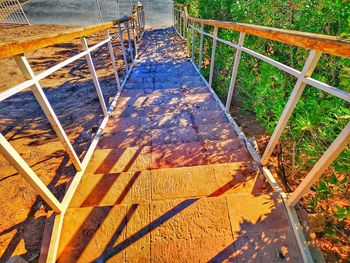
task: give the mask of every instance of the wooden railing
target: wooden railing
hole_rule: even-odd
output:
[[[262,170],[272,187],[276,190],[280,192],[283,198],[300,248],[302,253],[304,262],[312,262],[312,258],[303,235],[294,207],[299,201],[309,190],[312,185],[320,178],[323,173],[347,146],[350,142],[350,123],[348,123],[307,175],[294,192],[286,194],[278,184],[266,166],[269,162],[269,159],[288,121],[292,114],[294,109],[306,86],[309,85],[346,101],[350,103],[350,93],[319,81],[311,77],[312,74],[322,54],[323,53],[346,58],[350,58],[350,39],[346,39],[338,37],[294,31],[240,23],[225,22],[192,17],[188,15],[187,6],[176,4],[174,8],[174,28],[187,42],[188,53],[191,49],[191,61],[199,72],[201,70],[203,58],[203,46],[204,36],[210,37],[213,41],[209,77],[207,84],[211,89],[213,78],[217,41],[234,48],[236,50],[234,62],[226,105],[221,105],[225,109],[227,115],[232,121],[237,129],[240,131],[238,126],[229,114],[233,94],[239,65],[242,52],[243,52],[263,61],[297,78],[296,83],[282,114],[273,133],[265,151],[261,158],[256,152],[250,143],[241,132],[242,138],[246,140],[247,145],[255,160],[261,164]],[[295,69],[266,56],[245,47],[244,46],[244,39],[247,34],[304,48],[309,49],[309,55],[301,71]],[[236,44],[218,37],[218,33],[219,29],[226,29],[239,32],[239,38]],[[197,66],[195,60],[195,44],[196,32],[200,33],[199,60]],[[209,26],[213,27],[213,35],[204,31],[204,26]],[[192,49],[189,44],[192,41]],[[195,27],[199,24],[200,28]],[[192,39],[190,35],[192,30]]]
[[[21,39],[15,42],[6,42],[0,44],[0,58],[4,58],[13,57],[19,68],[26,79],[27,80],[0,93],[0,102],[28,88],[33,92],[42,109],[56,134],[62,143],[70,159],[76,168],[77,172],[70,184],[68,189],[61,202],[56,198],[31,168],[12,146],[4,136],[0,133],[0,152],[16,169],[29,183],[51,208],[55,213],[55,221],[51,239],[51,243],[46,260],[49,262],[55,262],[58,243],[64,215],[95,149],[103,130],[116,103],[120,93],[131,71],[134,60],[137,56],[137,40],[141,38],[145,27],[145,22],[144,9],[142,5],[138,5],[132,9],[132,16],[114,21],[67,31],[62,33]],[[39,81],[82,57],[86,59],[102,110],[104,117],[83,159],[79,158],[72,146],[62,126],[44,92]],[[79,37],[80,39],[83,51],[38,74],[34,73],[24,53],[28,53],[46,47],[61,43],[70,41]],[[104,45],[108,45],[109,54],[112,62],[116,84],[116,94],[108,109],[107,108],[93,61],[90,53]],[[120,40],[124,61],[125,71],[122,84],[120,81],[115,57],[112,42],[115,38],[110,36],[109,29],[117,26],[118,32],[117,36]],[[104,40],[93,46],[89,47],[85,37],[103,31],[105,36]],[[124,43],[125,31],[127,36],[128,48],[127,50]],[[133,40],[131,40],[131,30],[133,34]],[[131,56],[131,61],[127,58]]]

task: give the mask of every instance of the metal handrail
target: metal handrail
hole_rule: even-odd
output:
[[[196,69],[200,72],[203,56],[203,40],[204,36],[210,37],[213,41],[210,65],[209,82],[206,82],[211,91],[216,95],[211,88],[215,61],[216,47],[218,41],[236,49],[236,51],[227,100],[225,106],[218,100],[226,114],[247,144],[248,149],[256,161],[260,162],[264,175],[275,191],[280,192],[285,203],[298,244],[301,250],[304,262],[312,262],[312,258],[305,241],[297,215],[295,211],[295,206],[298,202],[307,192],[314,183],[320,178],[323,173],[347,146],[350,142],[350,121],[345,127],[314,166],[294,192],[288,195],[282,189],[278,184],[266,166],[273,151],[290,117],[306,86],[309,85],[346,101],[350,103],[350,93],[317,80],[311,77],[312,74],[322,54],[325,53],[332,55],[350,58],[350,39],[336,37],[267,27],[247,24],[227,22],[197,18],[188,15],[187,6],[179,4],[174,5],[174,27],[180,36],[186,39],[189,58],[190,42],[190,31],[192,28],[192,39],[191,60]],[[262,157],[259,156],[239,128],[229,113],[242,51],[243,52],[257,58],[297,78],[296,83],[288,101],[272,135],[265,151]],[[300,71],[243,46],[246,34],[305,48],[310,49],[310,52],[302,70]],[[227,29],[239,32],[239,38],[237,44],[217,37],[219,29]],[[200,34],[199,60],[196,66],[194,52],[195,54],[195,44],[196,31]],[[212,35],[204,31],[204,25],[215,27]],[[201,29],[197,28],[195,24],[201,24]]]

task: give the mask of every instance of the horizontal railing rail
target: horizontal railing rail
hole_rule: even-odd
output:
[[[79,38],[84,37],[103,31],[132,20],[132,16],[126,18],[120,19],[114,21],[103,23],[96,25],[87,26],[76,29],[72,29],[61,33],[48,34],[44,36],[38,36],[30,37],[19,39],[15,41],[7,42],[0,43],[0,58],[12,57],[16,55],[33,52],[39,49],[70,41]]]
[[[145,28],[144,9],[142,5],[133,8],[131,16],[113,21],[66,31],[62,33],[21,39],[15,42],[8,42],[0,43],[0,58],[6,58],[13,57],[26,80],[19,84],[4,91],[0,92],[0,102],[28,88],[32,91],[41,108],[45,114],[55,132],[65,149],[77,172],[70,184],[61,202],[52,194],[48,187],[44,184],[33,170],[17,152],[6,138],[0,132],[0,152],[17,171],[21,174],[52,209],[56,213],[55,222],[51,239],[51,244],[47,256],[46,261],[55,263],[58,243],[64,215],[87,166],[96,147],[103,130],[115,106],[120,93],[131,71],[134,60],[137,56],[137,42],[136,35],[140,39]],[[42,88],[39,82],[53,73],[83,57],[85,57],[98,98],[103,115],[103,119],[87,151],[84,156],[83,160],[80,160]],[[66,42],[71,41],[80,38],[82,48],[81,52],[37,74],[34,73],[24,53],[28,53],[43,48]],[[91,53],[105,45],[108,45],[108,50],[112,65],[117,88],[115,97],[107,109],[99,79],[97,75]],[[119,75],[114,50],[112,43],[116,36],[119,38],[123,56],[125,71],[123,82],[120,83]],[[89,47],[87,43],[86,37],[99,32],[104,32],[105,39],[101,41],[93,46]],[[113,38],[110,36],[109,29],[117,27],[118,33]],[[133,40],[131,37],[131,31],[133,35]]]
[[[207,84],[211,89],[213,78],[217,41],[227,45],[236,50],[226,105],[221,104],[227,115],[232,121],[245,141],[255,160],[261,164],[263,172],[273,188],[282,194],[295,234],[305,262],[312,262],[312,258],[307,246],[294,208],[297,203],[309,190],[312,185],[320,178],[323,173],[347,146],[350,142],[350,121],[345,127],[314,166],[294,192],[286,194],[278,184],[266,166],[269,162],[270,157],[282,134],[306,86],[309,85],[339,98],[350,103],[350,93],[317,80],[311,77],[314,70],[320,58],[323,53],[346,58],[350,58],[350,39],[324,35],[280,29],[248,24],[228,22],[197,18],[189,16],[186,5],[174,4],[174,27],[179,34],[187,40],[187,49],[191,51],[191,61],[200,73],[203,60],[203,47],[204,35],[213,39],[209,77]],[[242,52],[246,53],[275,67],[293,76],[297,79],[292,92],[262,157],[258,155],[250,143],[241,132],[229,113]],[[301,71],[295,69],[291,67],[243,46],[246,34],[291,45],[309,49],[309,55]],[[226,29],[239,32],[239,38],[237,44],[217,37],[219,29]],[[195,62],[195,51],[196,31],[200,34],[198,63]],[[213,34],[204,31],[204,26],[213,27]],[[190,49],[190,42],[193,43]],[[190,35],[192,30],[192,40]]]

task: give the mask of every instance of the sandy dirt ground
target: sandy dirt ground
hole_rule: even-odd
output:
[[[66,184],[76,172],[66,153],[31,91],[27,90],[0,102],[0,131],[60,201],[66,189]],[[36,262],[39,258],[41,241],[48,208],[29,185],[1,155],[0,157],[0,262],[4,262],[16,255],[20,256],[27,261]],[[40,82],[52,106],[78,155],[82,159],[102,118],[102,112],[85,58],[83,58],[54,73]],[[64,43],[50,47],[41,49],[26,55],[35,73],[40,72],[78,53],[81,49],[79,40],[75,40],[68,43]],[[107,104],[116,93],[117,89],[107,45],[92,54],[105,98]],[[16,41],[20,38],[52,32],[60,32],[72,27],[52,25],[36,25],[30,26],[0,27],[0,42],[9,41]],[[24,81],[23,77],[12,58],[0,59],[0,92]],[[124,70],[120,45],[116,42],[114,48],[117,53],[117,62],[120,76]],[[95,35],[88,38],[88,45],[96,43],[103,35]]]

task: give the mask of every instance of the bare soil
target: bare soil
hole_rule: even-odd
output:
[[[35,98],[29,89],[24,91],[5,100],[0,103],[0,131],[60,201],[65,191],[66,185],[76,172],[61,144]],[[0,155],[0,262],[4,262],[17,255],[30,262],[36,262],[39,257],[42,236],[48,208],[30,186],[4,158]],[[95,131],[102,117],[102,112],[85,59],[83,58],[54,73],[40,82],[43,89],[78,155],[82,159],[90,143]],[[73,41],[42,49],[26,55],[34,71],[38,73],[81,51],[79,39]],[[117,88],[107,46],[103,46],[92,55],[104,94],[106,103],[116,94]],[[73,27],[54,25],[34,25],[32,26],[14,26],[0,27],[0,41],[18,41],[19,38],[63,31]],[[23,77],[12,58],[0,59],[0,92],[24,81]],[[120,76],[123,72],[124,68],[119,44],[117,42],[114,47],[117,52],[117,62]],[[98,34],[88,38],[88,44],[91,45],[101,40],[102,35]]]

